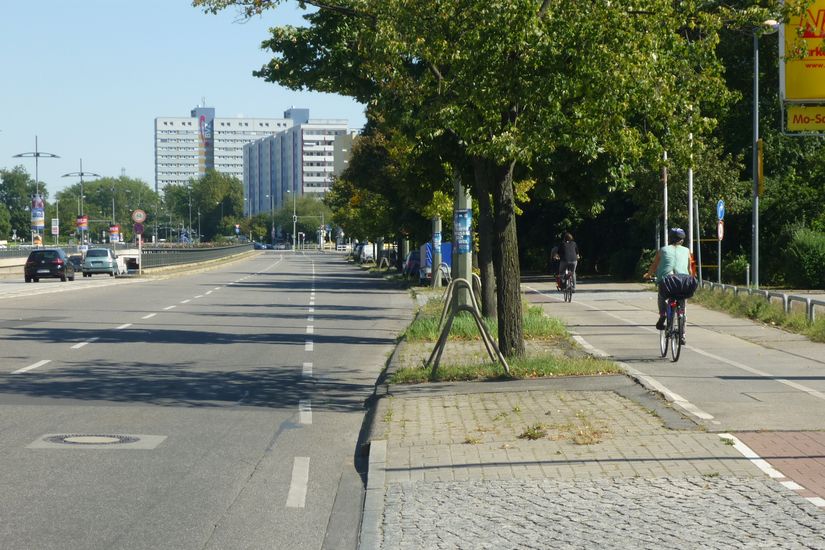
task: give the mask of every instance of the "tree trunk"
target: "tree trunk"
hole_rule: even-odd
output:
[[[495,178],[493,182],[493,199],[496,245],[494,249],[494,261],[497,286],[498,326],[499,348],[506,357],[520,356],[524,355],[523,323],[522,306],[520,287],[520,272],[516,226],[513,181],[514,161],[507,165],[494,167],[493,174]]]
[[[475,197],[478,203],[479,217],[478,223],[479,245],[479,252],[477,256],[481,282],[481,307],[483,316],[489,318],[497,318],[496,283],[493,261],[493,247],[494,223],[490,198],[490,193],[492,186],[492,175],[490,163],[485,159],[476,156],[473,160]]]

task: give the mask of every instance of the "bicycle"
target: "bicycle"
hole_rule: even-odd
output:
[[[671,297],[666,297],[666,320],[664,329],[659,331],[661,357],[666,357],[669,347],[673,363],[678,361],[684,340],[686,319],[684,300]],[[674,321],[677,323],[674,328]]]
[[[566,268],[562,277],[562,281],[561,288],[565,302],[572,302],[572,296],[574,292],[574,275],[572,269]]]

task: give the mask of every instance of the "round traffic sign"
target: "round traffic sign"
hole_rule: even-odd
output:
[[[723,240],[724,234],[724,222],[720,219],[717,226],[717,233],[718,239],[719,241]]]
[[[724,219],[725,211],[725,205],[723,200],[719,200],[717,204],[717,217],[720,221]]]
[[[140,209],[137,209],[132,212],[132,220],[136,223],[141,223],[146,220],[147,215],[146,215],[145,211],[144,211]]]

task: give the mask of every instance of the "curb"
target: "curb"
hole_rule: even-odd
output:
[[[369,448],[369,462],[368,479],[363,509],[358,550],[376,550],[380,547],[381,535],[381,522],[385,506],[384,499],[387,444],[387,440],[373,440]]]

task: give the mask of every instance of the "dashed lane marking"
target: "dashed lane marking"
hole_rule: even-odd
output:
[[[132,323],[127,323],[116,327],[116,330],[120,330],[125,329],[132,326]]]
[[[312,418],[311,401],[307,400],[299,401],[299,420],[300,424],[312,425]]]
[[[310,325],[308,327],[307,325],[306,332],[308,334],[313,334],[314,332],[314,326]]]
[[[313,363],[311,362],[304,362],[302,368],[302,376],[305,377],[312,377],[313,375]]]
[[[164,311],[172,310],[170,309],[172,309],[176,307],[177,306],[174,305],[166,307],[165,306]]]
[[[304,508],[305,504],[308,485],[309,469],[310,457],[295,457],[293,466],[291,482],[286,502],[286,506],[292,508]]]
[[[19,374],[27,372],[38,368],[51,362],[51,360],[42,360],[26,367],[13,371],[12,374]]]
[[[142,317],[142,319],[149,319],[157,315],[157,313],[152,313]]]
[[[79,349],[85,346],[98,340],[100,338],[96,337],[94,337],[82,342],[78,343],[72,346],[71,345],[71,349]]]
[[[182,301],[181,300],[180,304],[185,304],[190,302],[191,300],[192,299],[187,299]]]
[[[314,349],[314,344],[312,340],[307,340],[305,343],[305,351],[313,351]]]

